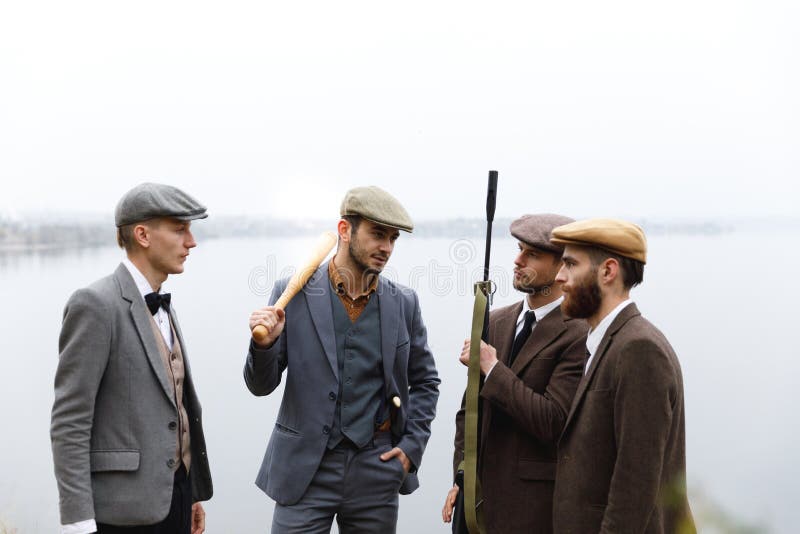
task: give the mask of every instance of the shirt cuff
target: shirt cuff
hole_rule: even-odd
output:
[[[486,373],[484,379],[484,380],[488,379],[488,378],[490,374],[494,368],[499,362],[499,360],[496,360],[492,366]]]
[[[95,519],[90,519],[66,525],[61,525],[61,534],[88,534],[95,533],[97,530]]]

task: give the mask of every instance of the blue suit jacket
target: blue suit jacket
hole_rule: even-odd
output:
[[[302,291],[286,307],[286,325],[279,339],[268,349],[258,350],[251,345],[243,372],[247,388],[256,396],[269,395],[280,383],[283,371],[287,369],[285,389],[279,413],[256,482],[259,487],[279,504],[288,505],[296,503],[305,492],[322,459],[334,421],[339,380],[334,327],[330,296],[331,287],[327,263],[318,269]],[[413,465],[400,490],[404,494],[413,492],[419,485],[416,473],[429,437],[438,397],[439,380],[433,356],[427,344],[427,333],[421,317],[418,298],[413,290],[381,278],[377,286],[381,324],[381,343],[386,401],[397,395],[402,401],[392,425],[393,443],[404,451]],[[282,280],[274,287],[270,302],[275,303],[288,281]]]

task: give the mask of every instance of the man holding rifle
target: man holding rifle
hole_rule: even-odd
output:
[[[419,486],[417,476],[435,412],[439,381],[415,291],[379,276],[391,255],[400,231],[412,232],[414,224],[398,200],[377,187],[361,187],[349,190],[342,203],[337,227],[339,243],[335,256],[316,271],[303,290],[284,309],[272,305],[251,313],[250,330],[262,325],[269,332],[262,342],[251,340],[244,371],[246,386],[256,396],[273,393],[286,370],[286,383],[279,414],[255,484],[276,501],[272,533],[328,533],[335,515],[340,532],[395,532],[398,512],[398,493],[410,493]],[[276,283],[270,302],[275,305],[287,284],[286,280]]]
[[[526,294],[522,302],[492,311],[489,319],[488,342],[481,345],[480,364],[484,382],[480,393],[482,409],[478,469],[478,478],[482,486],[484,520],[487,533],[552,533],[553,488],[556,468],[555,444],[562,429],[584,367],[587,324],[581,320],[572,320],[562,314],[560,307],[564,297],[553,281],[561,265],[562,246],[550,242],[551,229],[573,221],[557,214],[524,215],[511,224],[511,233],[518,241],[519,252],[514,262],[514,288]],[[456,415],[454,469],[464,458],[464,406]],[[458,488],[454,485],[447,497],[443,511],[443,520],[450,522]],[[461,363],[468,364],[469,346],[467,341],[460,357]]]
[[[586,343],[588,362],[558,444],[558,474],[556,480],[554,516],[555,533],[616,533],[686,534],[696,532],[686,495],[684,399],[681,369],[676,354],[663,334],[642,316],[630,298],[630,289],[642,282],[647,248],[644,232],[635,224],[613,219],[590,219],[554,228],[551,243],[565,247],[563,265],[556,278],[566,296],[562,306],[567,315],[586,319],[591,327]]]

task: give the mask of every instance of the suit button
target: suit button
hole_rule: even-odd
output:
[[[332,401],[336,400],[336,396],[333,392],[329,392],[329,399]]]
[[[168,425],[168,427],[170,430],[174,430],[177,428],[177,424],[175,421],[171,421]]]
[[[323,433],[325,434],[329,434],[330,430],[329,426],[327,425],[326,424],[323,428]]]
[[[169,459],[167,462],[167,466],[171,469],[176,465],[176,461],[173,459]]]

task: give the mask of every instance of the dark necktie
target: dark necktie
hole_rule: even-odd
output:
[[[515,338],[512,347],[511,353],[507,365],[510,367],[520,350],[527,340],[531,333],[532,327],[536,320],[534,311],[530,310],[525,313],[524,322],[522,328]]]
[[[146,304],[152,315],[155,315],[161,306],[165,311],[169,312],[171,297],[170,293],[162,294],[153,292],[145,295]]]

